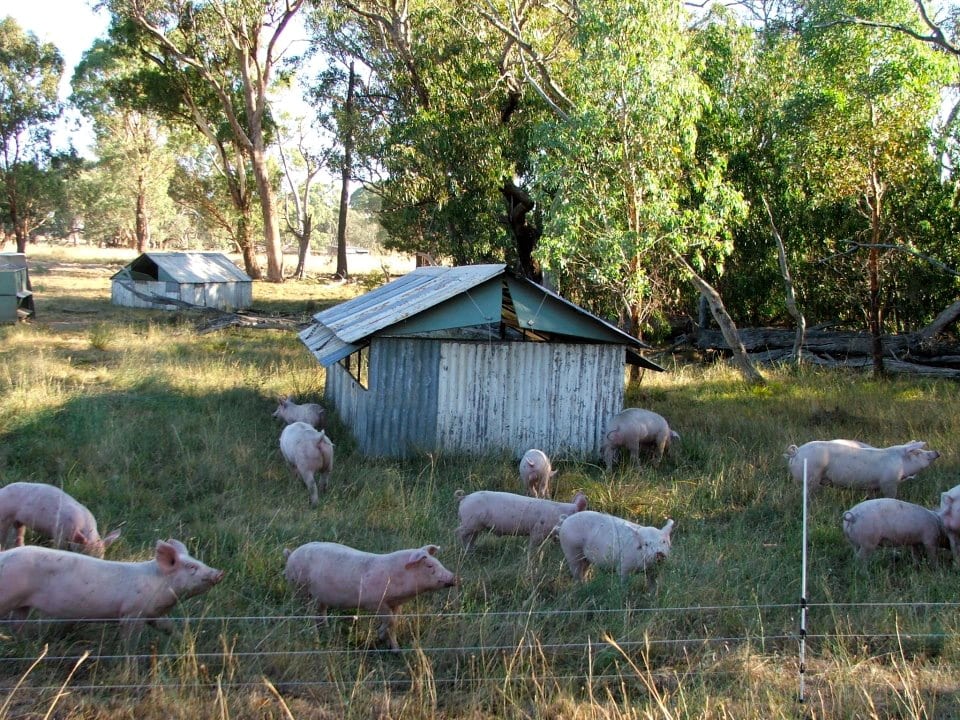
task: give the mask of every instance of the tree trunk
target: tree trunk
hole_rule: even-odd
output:
[[[250,278],[254,280],[262,280],[262,273],[254,247],[250,237],[249,210],[245,213],[241,213],[237,223],[236,232],[236,238],[237,244],[243,258],[245,271]]]
[[[960,316],[960,300],[953,303],[945,309],[936,317],[932,323],[923,329],[920,333],[920,337],[925,340],[931,339],[941,332]]]
[[[302,230],[298,236],[298,262],[297,267],[294,273],[294,277],[299,280],[303,280],[306,274],[306,268],[310,252],[310,246],[312,234],[312,216],[308,211],[302,215]]]
[[[137,181],[137,186],[135,227],[136,245],[137,252],[142,254],[150,247],[149,237],[149,231],[147,219],[145,178],[142,174],[138,174]]]
[[[356,79],[354,65],[352,61],[349,68],[348,83],[343,115],[345,119],[346,127],[342,129],[342,138],[344,153],[341,171],[341,187],[337,233],[337,266],[335,276],[345,280],[348,276],[346,245],[346,235],[349,204],[349,186],[351,178],[352,159],[354,140],[354,92]]]
[[[705,279],[701,277],[677,251],[670,249],[683,270],[687,272],[695,285],[706,300],[725,340],[732,351],[734,363],[746,382],[756,385],[765,383],[763,376],[754,366],[748,357],[735,324],[727,312],[719,294]]]
[[[264,237],[267,260],[267,278],[268,282],[283,283],[282,269],[283,265],[282,250],[282,245],[277,218],[276,207],[273,190],[271,184],[264,149],[258,141],[251,156],[253,171],[257,186],[264,226]]]
[[[871,196],[867,199],[870,210],[871,234],[871,246],[868,257],[869,301],[869,328],[873,343],[872,357],[874,375],[881,378],[884,374],[883,348],[881,334],[881,308],[879,274],[879,255],[881,207],[883,188],[875,171],[871,174]]]
[[[802,348],[805,340],[806,328],[806,322],[804,316],[797,306],[792,279],[787,262],[785,247],[782,237],[774,221],[772,213],[765,197],[761,197],[767,212],[772,232],[778,248],[778,259],[781,272],[784,282],[786,297],[785,301],[788,312],[796,321],[797,329],[792,354],[794,364],[800,364],[802,360]]]
[[[8,185],[7,191],[8,212],[13,229],[18,253],[25,253],[28,238],[27,223],[20,215],[18,202],[17,204],[16,180],[12,177],[12,173],[8,173],[7,179]]]
[[[508,179],[501,188],[501,193],[504,198],[506,209],[505,223],[513,239],[517,254],[519,270],[524,276],[538,283],[542,283],[543,277],[541,269],[533,258],[533,253],[542,234],[542,230],[529,222],[529,215],[536,205],[530,195],[513,183],[512,179]]]

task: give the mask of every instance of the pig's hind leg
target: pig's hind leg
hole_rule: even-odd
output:
[[[573,578],[579,582],[583,582],[586,571],[589,566],[589,562],[584,555],[581,546],[574,548],[564,548],[564,554]]]
[[[313,472],[304,468],[297,467],[297,471],[308,490],[310,495],[310,504],[315,507],[318,503],[318,491]]]

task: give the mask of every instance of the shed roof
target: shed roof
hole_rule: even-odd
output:
[[[532,281],[510,274],[503,263],[454,267],[421,267],[402,277],[363,295],[316,314],[311,325],[298,336],[324,366],[329,366],[364,346],[373,335],[404,335],[429,334],[452,329],[503,324],[536,340],[549,340],[561,335],[563,340],[618,344],[633,348],[649,347],[636,338]],[[634,354],[642,364],[658,369],[662,368]]]
[[[111,278],[162,280],[183,283],[235,282],[251,282],[251,278],[234,264],[226,255],[216,252],[170,252],[160,253],[143,253],[115,274]]]

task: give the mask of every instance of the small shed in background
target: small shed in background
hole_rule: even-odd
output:
[[[34,302],[29,280],[28,269],[25,253],[0,253],[0,323],[15,323],[19,320],[35,315]]]
[[[531,447],[540,448],[552,457],[593,457],[598,453],[606,421],[623,408],[626,362],[630,361],[658,371],[662,368],[638,354],[644,343],[530,280],[510,274],[502,264],[458,267],[422,267],[375,290],[314,315],[312,324],[299,334],[301,340],[327,370],[325,395],[355,436],[363,453],[373,456],[398,457],[438,450],[476,454],[510,451],[518,457]]]
[[[141,308],[178,309],[188,305],[226,310],[248,309],[252,302],[252,280],[224,254],[215,252],[178,252],[156,253],[151,252],[142,254],[111,277],[111,302],[116,305]]]

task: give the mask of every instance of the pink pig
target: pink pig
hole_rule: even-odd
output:
[[[24,620],[31,610],[50,618],[77,620],[118,619],[123,623],[125,636],[129,639],[145,622],[164,630],[172,630],[172,623],[164,617],[178,601],[206,592],[220,581],[224,574],[193,558],[181,542],[172,539],[156,543],[155,559],[141,562],[108,561],[68,552],[36,546],[19,547],[0,554],[0,617],[11,615],[17,620]]]
[[[592,511],[583,511],[563,519],[557,530],[562,549],[572,575],[577,581],[583,581],[587,569],[591,563],[601,568],[616,570],[624,582],[632,572],[645,571],[647,584],[651,585],[653,566],[668,556],[671,549],[671,533],[675,521],[669,519],[663,528],[645,527],[615,516]]]
[[[955,563],[960,565],[960,484],[941,494],[940,510],[939,512]]]
[[[505,492],[491,491],[477,491],[467,495],[458,490],[456,496],[459,502],[458,513],[460,525],[455,532],[467,550],[470,548],[477,534],[487,530],[497,535],[529,536],[529,549],[532,550],[541,545],[552,533],[561,518],[585,510],[587,506],[587,496],[579,491],[570,503],[566,503]]]
[[[26,528],[28,528],[49,537],[58,548],[69,549],[99,558],[103,557],[106,548],[120,536],[120,529],[115,530],[102,539],[99,535],[95,518],[87,508],[61,489],[45,483],[14,482],[0,488],[0,550],[6,542],[12,528],[16,528],[16,546],[23,546]]]
[[[859,503],[843,514],[842,519],[843,532],[854,548],[859,560],[866,560],[879,546],[910,546],[915,556],[919,548],[924,547],[930,563],[937,564],[937,551],[942,546],[946,546],[947,539],[940,514],[918,505],[891,498],[874,498]]]
[[[619,448],[629,451],[631,460],[635,465],[638,461],[641,447],[653,448],[655,462],[660,462],[672,441],[681,439],[679,434],[671,430],[665,418],[655,412],[638,408],[629,408],[624,410],[609,421],[601,449],[601,455],[608,472],[612,470]]]
[[[288,424],[299,421],[305,422],[318,430],[324,430],[326,422],[326,416],[324,408],[318,404],[313,403],[297,404],[291,396],[279,398],[278,408],[271,414]]]
[[[299,595],[308,597],[316,607],[319,625],[327,623],[326,614],[328,607],[351,609],[360,608],[380,614],[382,618],[378,631],[379,641],[387,639],[392,650],[399,651],[395,629],[397,612],[401,604],[423,592],[456,586],[459,579],[434,557],[439,550],[439,546],[433,545],[381,554],[368,553],[340,544],[328,542],[312,542],[300,546],[294,550],[284,549],[286,561],[285,577]]]
[[[823,484],[863,490],[878,490],[884,497],[895,498],[899,484],[928,467],[941,456],[939,452],[927,449],[927,444],[921,440],[883,448],[877,448],[850,441],[832,440],[828,441],[810,441],[800,446],[790,445],[783,454],[788,463],[789,472],[794,481],[803,482],[804,465],[806,460],[808,488],[811,495]]]
[[[318,491],[314,473],[320,473],[320,490],[325,490],[333,467],[333,452],[334,446],[323,430],[317,431],[309,424],[301,421],[297,421],[285,426],[280,437],[280,449],[287,463],[294,468],[308,489],[312,507],[318,504]]]
[[[539,449],[530,449],[524,455],[519,464],[519,469],[521,485],[526,492],[534,497],[545,498],[549,496],[549,481],[557,472],[551,468],[551,463],[547,455]]]

